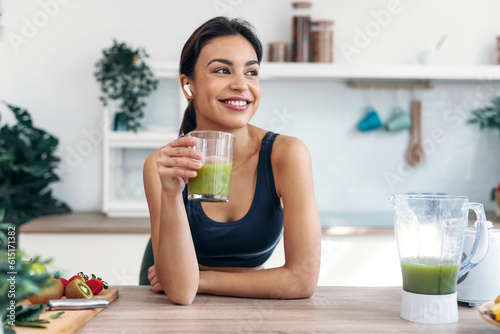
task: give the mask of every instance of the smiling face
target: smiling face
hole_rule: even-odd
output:
[[[215,38],[203,48],[196,63],[194,78],[190,79],[184,78],[185,82],[189,82],[193,97],[193,101],[196,111],[197,129],[203,129],[224,130],[228,131],[246,126],[257,110],[260,101],[261,89],[258,73],[260,69],[255,50],[247,40],[240,35]]]

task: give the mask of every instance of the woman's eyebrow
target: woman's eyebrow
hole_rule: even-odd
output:
[[[250,60],[249,62],[248,60],[245,64],[245,67],[248,66],[256,64],[260,66],[259,62],[256,60]]]
[[[225,64],[229,66],[234,66],[234,63],[231,61],[226,59],[220,58],[214,58],[216,59],[212,59],[207,65],[208,66],[213,63],[216,62],[224,63]],[[255,64],[259,65],[259,62],[256,60],[249,60],[251,61],[247,61],[244,66],[249,66]]]

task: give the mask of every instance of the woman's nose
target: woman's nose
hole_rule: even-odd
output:
[[[244,76],[245,75],[239,75],[237,74],[233,76],[230,86],[231,89],[234,90],[243,91],[248,90],[248,85]]]

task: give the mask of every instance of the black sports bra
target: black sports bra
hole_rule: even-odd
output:
[[[201,203],[187,200],[187,185],[183,192],[183,196],[198,261],[202,265],[212,267],[254,267],[259,266],[266,262],[273,252],[280,239],[283,229],[283,210],[276,192],[271,161],[271,154],[274,141],[278,134],[267,132],[262,141],[259,155],[257,181],[252,205],[246,215],[237,221],[221,223],[210,219],[203,210]]]

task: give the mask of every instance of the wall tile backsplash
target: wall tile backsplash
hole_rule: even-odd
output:
[[[263,94],[260,108],[251,123],[273,131],[298,137],[306,143],[312,155],[316,197],[320,211],[325,214],[339,214],[347,212],[392,212],[388,198],[395,193],[424,192],[469,196],[469,200],[483,202],[487,211],[493,211],[493,206],[489,199],[489,192],[500,180],[500,134],[491,130],[481,132],[478,126],[465,124],[470,117],[470,110],[490,102],[493,93],[499,94],[499,87],[489,87],[491,94],[477,95],[478,85],[458,85],[448,84],[436,85],[433,89],[422,91],[372,90],[348,88],[344,83],[328,81],[291,80],[293,81],[262,81]],[[397,105],[409,113],[412,99],[422,99],[422,136],[425,153],[425,163],[412,168],[406,161],[406,153],[410,139],[410,130],[394,133],[381,129],[363,133],[357,130],[356,125],[365,113],[365,108],[370,101],[384,123],[392,114]]]

